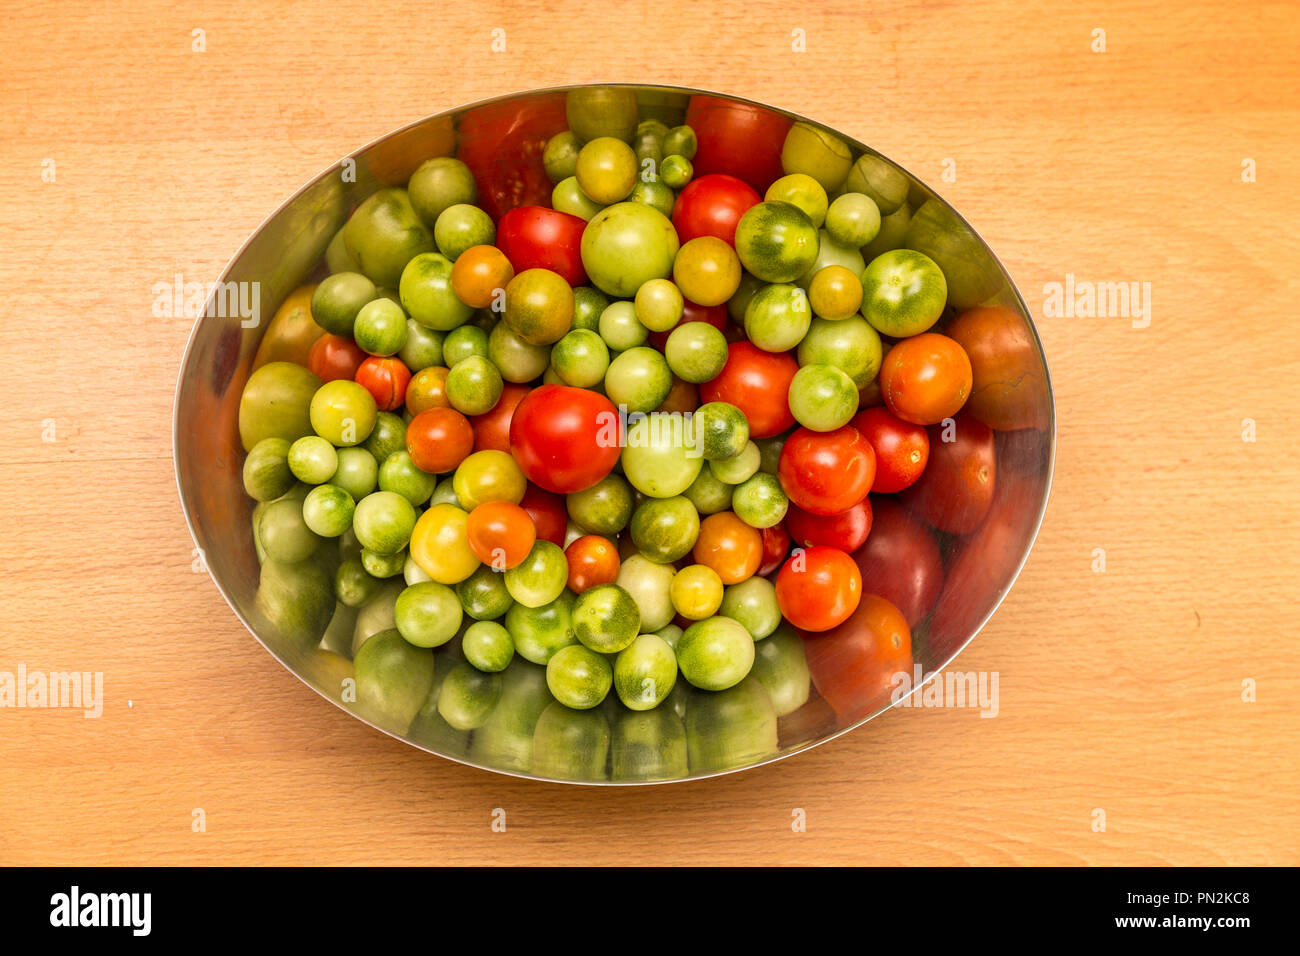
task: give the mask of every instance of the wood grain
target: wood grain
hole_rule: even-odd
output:
[[[264,3],[256,8],[111,1],[91,8],[67,3],[7,9],[0,108],[10,120],[0,151],[0,344],[8,360],[0,380],[0,594],[5,612],[0,667],[103,670],[108,701],[98,721],[65,710],[0,710],[0,863],[807,863],[1300,864],[1297,562],[1300,462],[1293,445],[1300,394],[1300,348],[1290,327],[1300,283],[1297,22],[1290,4],[821,2],[811,9],[761,0],[700,5],[681,2]],[[1036,549],[1009,599],[958,665],[1001,675],[997,719],[962,709],[896,711],[814,751],[759,770],[682,787],[615,791],[530,784],[443,762],[372,731],[304,689],[249,638],[205,575],[195,573],[170,466],[170,403],[189,320],[153,318],[151,286],[178,273],[207,282],[285,195],[363,143],[425,114],[513,89],[602,80],[660,81],[723,90],[805,113],[872,144],[936,186],[997,249],[1034,309],[1052,367],[1061,432],[1053,500]],[[1152,323],[1044,316],[1043,286],[1070,273],[1083,280],[1151,282]],[[807,833],[791,832],[792,809],[807,811]],[[506,30],[507,52],[490,52],[492,29]],[[489,829],[496,807],[507,810],[507,832]],[[191,832],[193,809],[206,811],[207,832]],[[794,29],[806,31],[807,53],[791,52]],[[1243,159],[1256,160],[1257,182],[1242,182]],[[1256,680],[1257,702],[1242,702],[1243,679]],[[206,53],[191,52],[194,28],[205,30]],[[1105,29],[1106,52],[1092,52],[1093,29]],[[42,182],[42,161],[56,162],[56,183]],[[1092,570],[1094,548],[1106,549],[1106,572]],[[1106,832],[1093,832],[1093,809],[1105,809]]]

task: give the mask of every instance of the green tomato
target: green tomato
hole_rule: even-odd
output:
[[[727,510],[731,507],[732,487],[719,480],[713,473],[711,468],[702,468],[694,482],[683,494],[694,506],[700,515],[708,515]]]
[[[548,540],[537,540],[526,558],[519,565],[504,572],[504,577],[507,589],[514,600],[525,607],[536,608],[556,600],[565,589],[568,573],[567,561],[561,548]]]
[[[764,199],[770,202],[785,202],[795,206],[805,213],[814,226],[820,228],[825,221],[828,210],[828,200],[826,191],[818,181],[809,175],[801,173],[794,173],[777,179],[767,190]]]
[[[782,167],[787,174],[806,174],[815,179],[828,193],[836,190],[844,183],[852,164],[852,154],[847,144],[835,134],[805,122],[796,122],[787,134],[781,153]]]
[[[576,597],[572,609],[573,631],[579,642],[586,647],[604,654],[618,653],[632,643],[640,632],[641,621],[638,606],[630,593],[615,583],[592,586]]]
[[[358,501],[370,494],[376,487],[378,467],[375,457],[363,448],[345,447],[338,449],[338,467],[328,482],[342,488]]]
[[[598,321],[598,332],[611,350],[618,352],[642,345],[648,337],[648,331],[636,316],[634,303],[625,301],[615,301],[603,310]]]
[[[695,545],[700,529],[699,515],[691,501],[682,495],[669,498],[649,498],[642,502],[633,513],[629,528],[632,541],[641,554],[653,561],[670,564],[687,555]]]
[[[579,151],[575,172],[575,177],[582,192],[594,202],[603,206],[619,202],[626,199],[636,182],[638,166],[636,154],[626,141],[603,135],[589,141]]]
[[[569,128],[580,141],[588,142],[599,137],[608,136],[629,143],[636,132],[639,120],[639,108],[635,89],[626,87],[590,86],[570,90],[566,95],[566,116]]]
[[[581,145],[576,135],[571,130],[565,130],[551,137],[544,148],[542,160],[547,176],[553,184],[558,184],[567,179],[574,177],[579,150]]]
[[[953,210],[939,200],[928,200],[918,209],[908,225],[905,237],[905,247],[927,255],[942,271],[947,283],[948,300],[958,311],[971,308],[993,298],[1004,286],[1003,273],[985,245]]]
[[[756,575],[741,582],[727,587],[718,614],[739,622],[756,642],[765,639],[775,631],[782,621],[774,585],[767,579]]]
[[[745,313],[752,298],[762,289],[766,287],[767,283],[746,271],[742,271],[741,279],[736,292],[727,302],[727,308],[729,317],[732,322],[739,325],[743,325]]]
[[[459,203],[448,207],[438,215],[434,229],[434,239],[439,251],[453,262],[467,249],[477,245],[492,245],[495,241],[495,224],[486,212],[471,204]]]
[[[742,624],[728,617],[716,615],[693,624],[685,630],[677,645],[676,654],[682,675],[692,685],[703,690],[720,691],[735,686],[747,676],[753,664],[755,655],[754,640]]]
[[[691,414],[691,423],[694,430],[695,446],[705,460],[714,461],[730,459],[744,451],[749,441],[749,422],[740,409],[730,403],[718,401],[703,404]]]
[[[665,157],[659,169],[659,174],[664,184],[675,190],[683,189],[691,180],[694,172],[693,166],[689,159],[679,154],[672,154]]]
[[[628,709],[635,711],[643,711],[655,708],[666,699],[675,684],[677,676],[677,662],[672,647],[656,634],[641,634],[617,655],[614,665],[614,688],[619,698]]]
[[[760,471],[733,488],[732,509],[740,519],[754,528],[765,529],[779,524],[784,518],[788,509],[789,501],[779,481],[775,476]]]
[[[711,460],[708,466],[716,478],[729,485],[739,485],[758,472],[761,461],[761,453],[754,441],[748,440],[742,451],[730,458]]]
[[[399,416],[391,412],[378,411],[374,427],[362,447],[373,456],[376,462],[383,462],[391,455],[406,448],[406,422]]]
[[[880,336],[864,318],[856,315],[842,320],[814,319],[809,331],[798,347],[797,357],[800,365],[824,364],[836,367],[848,374],[859,389],[876,379],[882,361],[883,349]]]
[[[546,665],[546,678],[548,687],[556,700],[567,707],[577,710],[585,710],[595,707],[605,699],[613,682],[613,670],[607,659],[602,655],[581,645],[572,645],[559,650]]]
[[[769,438],[756,440],[760,455],[760,461],[759,470],[768,474],[777,475],[780,457],[787,435],[780,435]]]
[[[465,163],[452,157],[436,157],[423,162],[412,175],[408,184],[409,198],[412,206],[422,222],[430,229],[434,229],[438,219],[444,210],[458,204],[474,204],[477,198],[477,188],[473,173]]]
[[[660,120],[654,118],[641,121],[638,125],[632,142],[633,148],[639,162],[644,166],[645,160],[650,159],[656,169],[664,154],[663,148],[664,140],[669,131],[668,127]]]
[[[682,125],[670,129],[663,138],[663,148],[665,155],[679,155],[688,160],[694,160],[698,146],[697,136],[693,128],[688,125]]]
[[[378,472],[378,486],[381,490],[399,494],[416,507],[428,502],[437,485],[437,478],[423,471],[414,465],[407,450],[394,452],[385,459]]]
[[[307,524],[303,515],[303,502],[293,497],[286,497],[270,503],[264,511],[258,526],[258,536],[270,560],[287,564],[292,564],[310,558],[322,540]]]
[[[249,452],[242,469],[242,479],[246,493],[255,500],[262,502],[273,501],[286,493],[294,486],[295,480],[289,461],[292,445],[285,438],[267,437],[258,442]]]
[[[335,577],[335,593],[339,602],[350,608],[359,608],[373,598],[381,586],[381,581],[365,571],[360,558],[350,558],[341,562]]]
[[[857,411],[859,400],[858,388],[847,373],[831,365],[814,364],[801,367],[791,381],[788,394],[790,410],[799,424],[814,431],[825,432],[832,431],[848,423]]]
[[[297,479],[308,484],[318,485],[328,481],[338,468],[338,452],[328,440],[315,435],[302,437],[294,442],[289,450],[288,463],[290,470]]]
[[[756,646],[752,675],[760,683],[770,699],[778,717],[785,716],[799,709],[807,702],[811,688],[811,680],[804,649],[804,642],[789,624],[785,624]]]
[[[652,348],[642,346],[623,351],[610,362],[604,378],[605,392],[611,401],[631,412],[651,412],[667,399],[673,383],[671,371],[663,355]]]
[[[784,352],[796,347],[810,328],[812,312],[805,290],[793,284],[780,283],[767,286],[755,294],[747,306],[744,319],[745,334],[754,345],[768,352]]]
[[[241,442],[245,451],[249,451],[264,438],[281,438],[291,442],[313,432],[309,411],[314,396],[321,387],[321,380],[305,367],[292,362],[271,362],[254,371],[249,378],[240,399],[238,418]]]
[[[552,193],[552,208],[588,221],[604,208],[603,204],[594,201],[583,192],[576,176],[570,176],[554,186]]]
[[[947,301],[947,284],[943,273],[935,262],[922,253],[906,249],[899,249],[884,253],[872,260],[861,274],[863,293],[862,314],[876,331],[894,338],[905,338],[926,332],[939,320]]]
[[[442,346],[444,339],[444,333],[429,329],[408,317],[406,343],[397,355],[414,374],[426,368],[443,364]]]
[[[442,359],[448,369],[465,359],[476,355],[486,357],[488,353],[488,332],[476,325],[463,325],[445,334],[442,344]]]
[[[428,508],[438,504],[451,504],[461,510],[466,510],[455,489],[455,474],[440,480],[429,500]]]
[[[695,444],[693,429],[681,413],[655,413],[635,419],[628,427],[621,459],[624,475],[634,488],[646,495],[657,498],[669,498],[679,495],[688,488],[698,475],[704,460]]]
[[[682,628],[674,624],[670,624],[654,632],[660,637],[675,651],[676,646],[683,632]]]
[[[600,316],[610,304],[608,297],[598,290],[590,286],[582,286],[574,289],[574,310],[573,329],[598,330]]]
[[[748,209],[738,222],[735,239],[736,250],[744,269],[768,283],[789,283],[802,276],[817,258],[819,243],[817,228],[803,211],[789,203],[764,201]]]
[[[531,608],[519,603],[512,605],[505,615],[505,626],[519,655],[526,660],[536,664],[546,664],[560,649],[577,643],[572,621],[573,593],[565,590],[554,600],[535,608]]]
[[[396,493],[387,491],[376,491],[356,503],[353,526],[359,542],[366,548],[381,555],[395,555],[408,545],[417,518],[415,508],[407,499]]]
[[[434,238],[418,216],[405,189],[391,187],[378,190],[361,203],[344,228],[344,243],[349,254],[359,265],[361,270],[378,288],[396,288],[410,260],[434,249]]]
[[[369,354],[384,357],[394,355],[405,346],[407,334],[407,317],[401,306],[386,298],[378,298],[364,305],[357,314],[353,331],[356,344]]]
[[[335,233],[327,246],[325,256],[327,268],[332,275],[344,272],[358,272],[360,267],[347,250],[344,238],[344,227],[340,227]]]
[[[494,621],[478,621],[467,628],[462,638],[461,649],[467,661],[474,667],[483,672],[495,673],[505,670],[514,656],[516,649],[507,628]]]
[[[360,558],[363,568],[370,574],[379,579],[386,579],[395,578],[403,572],[408,552],[404,550],[391,554],[382,554],[363,547]]]
[[[448,400],[453,408],[465,415],[470,416],[485,414],[495,406],[503,391],[503,381],[500,373],[490,360],[480,355],[473,355],[458,362],[451,368],[446,380],[446,392]]]
[[[626,527],[633,512],[634,498],[631,488],[625,478],[616,474],[610,474],[591,487],[579,492],[571,493],[566,496],[566,509],[571,520],[585,533],[602,535],[612,538]]]
[[[415,647],[403,638],[399,631],[394,628],[379,632],[366,639],[357,652],[354,661],[357,706],[366,713],[378,715],[380,724],[405,729],[415,717],[433,689],[435,664],[433,655],[426,649]]]
[[[368,438],[375,426],[378,410],[373,397],[365,388],[353,381],[342,379],[326,383],[317,390],[310,403],[310,423],[315,432],[337,446],[354,446],[363,442]]]
[[[879,208],[870,197],[862,193],[850,192],[840,196],[830,203],[825,219],[825,227],[829,235],[840,245],[860,248],[873,241],[880,232],[882,221]]]
[[[671,188],[656,178],[648,182],[640,178],[628,198],[628,202],[636,202],[647,206],[657,211],[666,217],[670,217],[675,201],[675,194]]]
[[[345,337],[352,337],[355,320],[362,307],[375,299],[379,294],[373,282],[365,276],[354,272],[340,272],[323,279],[314,291],[311,302],[311,313],[314,321],[328,332]]]
[[[637,292],[634,301],[634,310],[637,318],[646,329],[656,332],[672,330],[682,318],[684,307],[684,301],[681,291],[670,279],[653,279],[643,284]]]
[[[669,219],[660,212],[639,202],[619,202],[604,209],[588,223],[581,241],[581,257],[587,273],[595,286],[610,295],[626,298],[633,296],[643,283],[652,279],[669,277],[679,246],[677,235]]]
[[[352,526],[355,504],[351,495],[343,488],[330,484],[321,484],[311,490],[304,499],[302,505],[303,520],[314,533],[322,537],[339,537]]]
[[[505,584],[503,575],[495,571],[487,564],[481,564],[469,577],[453,586],[466,615],[477,621],[490,621],[501,617],[509,611],[514,603]]]
[[[405,639],[416,646],[430,648],[443,645],[456,635],[463,618],[462,606],[452,588],[434,581],[407,586],[398,597],[394,609],[396,627]]]
[[[671,623],[676,612],[671,600],[671,585],[675,572],[673,565],[656,563],[640,554],[632,554],[620,564],[616,583],[630,594],[637,605],[643,631],[658,631]]]
[[[502,679],[497,673],[486,673],[467,662],[456,665],[443,680],[438,691],[437,712],[452,728],[464,731],[475,730],[484,724],[498,705],[502,691]]]
[[[573,329],[551,348],[550,363],[564,384],[584,388],[590,388],[603,380],[610,363],[609,350],[604,341],[597,333],[588,329]]]
[[[488,336],[488,358],[499,371],[504,381],[519,384],[532,382],[545,372],[549,364],[550,348],[529,343],[517,335],[504,323],[497,323]]]
[[[465,324],[472,317],[473,309],[459,300],[455,295],[451,285],[452,263],[444,254],[428,252],[411,258],[399,276],[398,288],[402,307],[418,323],[432,330],[446,332]]]
[[[700,384],[711,380],[720,374],[728,358],[728,344],[723,332],[707,322],[695,321],[686,323],[672,330],[665,343],[664,355],[673,374],[692,384]]]
[[[911,182],[905,173],[881,157],[868,153],[859,157],[852,167],[844,183],[846,192],[851,193],[855,192],[864,194],[873,200],[882,216],[890,216],[906,202]]]

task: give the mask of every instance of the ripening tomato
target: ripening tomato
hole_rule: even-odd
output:
[[[567,494],[585,490],[607,476],[618,461],[620,452],[618,412],[608,398],[593,391],[561,385],[543,385],[530,392],[515,409],[510,426],[510,450],[529,480],[547,490],[560,494]]]
[[[415,373],[408,383],[405,400],[406,408],[413,416],[433,407],[451,407],[446,392],[446,383],[449,369],[443,366],[429,366]]]
[[[925,427],[901,420],[882,405],[860,411],[850,423],[871,443],[876,459],[876,472],[871,491],[875,493],[894,493],[912,485],[924,471],[929,457],[929,439]]]
[[[515,409],[531,390],[531,386],[506,383],[498,400],[491,410],[481,415],[473,416],[470,419],[475,435],[473,451],[490,450],[510,451],[509,435],[511,422]]]
[[[824,633],[807,636],[803,642],[812,682],[842,720],[862,717],[890,703],[896,687],[911,686],[913,666],[910,628],[902,614],[885,598],[869,593],[863,595],[855,612],[839,626]],[[908,674],[907,684],[896,678],[898,674]]]
[[[574,540],[565,550],[565,556],[568,563],[568,588],[577,595],[592,587],[601,584],[611,584],[616,581],[621,564],[617,545],[601,535],[585,535]]]
[[[520,206],[539,205],[549,201],[553,188],[542,163],[544,148],[550,138],[568,127],[563,92],[530,97],[523,101],[502,101],[469,109],[460,117],[455,135],[458,144],[457,157],[467,164],[474,175],[478,191],[477,204],[496,221],[508,211]]]
[[[972,367],[967,354],[959,343],[944,335],[928,332],[898,341],[885,355],[879,375],[881,389],[885,402],[893,413],[906,421],[922,425],[935,424],[956,414],[966,402],[972,388]]]
[[[683,300],[683,316],[671,329],[661,332],[651,332],[649,336],[649,343],[658,351],[663,352],[668,338],[672,331],[684,324],[694,321],[703,321],[722,331],[726,331],[728,314],[726,304],[708,307],[702,306],[688,300]]]
[[[499,249],[491,245],[478,245],[465,250],[455,261],[451,273],[451,283],[454,294],[464,304],[477,309],[485,309],[491,306],[494,300],[505,288],[515,274],[512,264]]]
[[[508,570],[521,564],[529,554],[536,540],[536,529],[532,519],[524,509],[509,501],[493,500],[478,505],[469,513],[466,529],[469,547],[480,561],[497,571]]]
[[[405,364],[399,358],[371,356],[365,360],[357,370],[355,381],[366,389],[372,395],[379,410],[393,411],[404,403],[408,386],[411,380],[411,373]]]
[[[533,521],[538,539],[547,540],[563,549],[567,531],[568,515],[563,497],[529,484],[519,504],[529,515]]]
[[[791,540],[798,547],[827,546],[850,552],[856,551],[866,541],[871,530],[873,514],[869,501],[865,499],[844,512],[827,516],[813,514],[793,504],[788,509],[785,520]]]
[[[861,577],[857,565],[847,553],[832,547],[817,546],[805,549],[796,548],[778,574],[775,586],[778,605],[783,616],[798,629],[819,632],[828,630],[844,622],[857,608],[861,597]]]
[[[866,498],[875,477],[875,456],[870,444],[853,426],[844,426],[829,432],[818,432],[802,427],[793,432],[782,447],[777,470],[780,483],[793,504],[816,515],[835,515],[848,510]]]
[[[719,575],[724,585],[736,584],[754,575],[759,568],[763,553],[763,544],[758,530],[745,523],[731,511],[710,514],[701,521],[699,533],[692,551],[694,562],[709,567]]]
[[[790,383],[799,369],[797,361],[790,354],[766,352],[748,342],[736,342],[729,345],[727,362],[719,376],[700,386],[701,402],[727,401],[741,410],[748,419],[751,439],[771,438],[792,427],[796,423],[787,400]]]
[[[908,513],[907,509],[892,498],[874,498],[872,527],[864,545],[852,555],[861,572],[864,590],[885,597],[902,612],[912,628],[917,627],[931,611],[943,586],[945,573],[939,549],[932,533]]]
[[[368,356],[352,339],[327,333],[316,340],[308,352],[307,366],[323,383],[343,379],[354,380],[358,369]]]
[[[545,269],[558,274],[572,287],[586,285],[587,279],[581,256],[581,243],[586,221],[574,215],[539,206],[526,206],[510,210],[502,217],[497,227],[497,246],[514,268],[516,275],[530,269]]]
[[[407,451],[416,467],[430,474],[439,474],[453,471],[472,451],[474,437],[472,428],[463,414],[451,408],[435,407],[421,412],[415,416],[407,426],[406,437]]]
[[[703,236],[716,237],[733,246],[737,224],[744,213],[762,200],[759,194],[743,181],[733,176],[715,173],[694,178],[680,193],[672,210],[672,221],[681,243]]]
[[[761,530],[762,555],[760,565],[756,573],[761,576],[765,576],[776,570],[784,561],[790,549],[791,539],[783,524],[777,524]]]
[[[693,165],[696,178],[715,173],[727,173],[738,177],[761,194],[784,173],[781,162],[781,152],[788,132],[793,123],[791,119],[765,107],[707,95],[694,95],[689,102],[684,122],[696,131],[698,145]]]
[[[978,307],[959,314],[944,331],[962,346],[969,357],[972,369],[972,389],[966,409],[979,420],[997,430],[1014,430],[1028,428],[1045,428],[1050,406],[1046,389],[1045,371],[1029,323],[1015,311],[999,307]]]
[[[902,494],[901,498],[912,511],[936,529],[955,534],[968,534],[978,527],[989,509],[995,491],[996,457],[994,436],[990,428],[967,413],[959,413],[951,423],[931,426],[929,430],[931,445],[930,461],[920,479]]]

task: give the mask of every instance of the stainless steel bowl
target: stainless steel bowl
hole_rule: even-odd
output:
[[[597,784],[622,784],[694,779],[761,765],[825,742],[873,718],[919,686],[873,679],[838,688],[833,705],[815,689],[797,710],[755,678],[718,695],[685,689],[652,713],[633,714],[616,701],[588,712],[573,712],[551,701],[541,667],[517,660],[501,677],[498,700],[483,724],[472,731],[456,730],[435,712],[423,712],[408,724],[359,709],[352,699],[351,639],[355,614],[340,606],[327,632],[302,636],[282,611],[284,581],[261,585],[251,530],[252,503],[242,489],[238,405],[270,314],[302,283],[325,275],[321,260],[328,243],[361,201],[383,185],[402,184],[419,163],[432,156],[497,146],[533,117],[555,110],[571,87],[510,95],[432,116],[377,140],[354,154],[352,163],[332,164],[273,213],[236,254],[220,278],[221,284],[259,282],[262,321],[255,327],[212,299],[194,327],[180,370],[174,412],[174,458],[180,497],[192,535],[218,588],[244,625],[285,667],[318,693],[374,726],[421,749],[480,768],[530,778]],[[1054,459],[1055,417],[1047,365],[1028,309],[1001,263],[961,216],[914,176],[908,174],[912,215],[930,224],[929,252],[939,227],[940,256],[954,297],[1011,310],[999,347],[1011,348],[1033,386],[1020,395],[1022,409],[1035,427],[998,433],[997,495],[985,521],[973,534],[936,536],[946,574],[935,612],[913,632],[913,663],[927,680],[946,666],[982,627],[1007,593],[1030,551],[1046,507]],[[642,114],[681,124],[689,98],[704,91],[635,85]],[[501,153],[497,170],[503,181],[541,162],[535,151]],[[817,127],[817,122],[727,95],[722,102],[764,109]],[[834,130],[856,155],[874,150]]]

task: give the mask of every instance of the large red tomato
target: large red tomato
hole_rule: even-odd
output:
[[[861,576],[857,566],[849,555],[835,548],[817,546],[806,549],[796,549],[778,573],[775,585],[777,601],[782,615],[797,628],[807,631],[826,631],[842,623],[857,609],[861,596]]]
[[[795,545],[800,547],[823,546],[833,547],[848,552],[856,551],[867,540],[872,527],[873,515],[870,502],[865,499],[844,512],[829,516],[815,515],[793,504],[788,509],[785,521],[789,534]]]
[[[733,245],[737,223],[746,211],[761,201],[761,197],[749,185],[733,176],[722,174],[712,174],[695,178],[679,194],[672,212],[672,222],[682,243],[701,236],[713,236]]]
[[[777,435],[793,426],[795,419],[789,408],[787,397],[790,383],[799,368],[797,361],[789,354],[765,352],[748,342],[735,342],[728,347],[728,359],[722,371],[716,378],[700,386],[701,402],[723,401],[738,407],[748,418],[751,438],[767,438]]]
[[[918,515],[936,529],[955,534],[968,534],[977,528],[988,511],[995,489],[996,467],[995,443],[992,429],[963,411],[951,423],[929,426],[931,457],[925,471],[917,482],[899,496]]]
[[[564,93],[529,98],[525,101],[492,103],[468,111],[460,120],[457,133],[459,143],[458,156],[473,171],[478,191],[477,204],[495,220],[514,207],[548,203],[553,189],[542,163],[542,155],[548,139],[567,128]],[[522,271],[516,262],[516,271]]]
[[[885,597],[903,613],[911,627],[917,627],[934,606],[944,582],[944,570],[939,549],[931,532],[913,518],[894,498],[873,498],[873,523],[866,543],[852,555],[861,570],[864,590]]]
[[[848,510],[866,498],[875,476],[875,457],[871,445],[852,426],[843,426],[831,432],[818,432],[805,428],[799,428],[789,436],[782,448],[778,463],[778,479],[793,504],[816,515],[835,515]]]
[[[684,122],[697,133],[698,147],[693,162],[695,175],[699,177],[714,173],[727,173],[742,179],[761,194],[784,173],[781,163],[781,153],[787,133],[793,124],[791,119],[764,107],[706,95],[695,95],[689,102]]]
[[[502,393],[495,406],[485,414],[469,417],[474,433],[474,451],[489,450],[510,451],[509,435],[510,425],[515,409],[531,390],[531,386],[508,383],[503,386]]]
[[[913,661],[910,629],[902,614],[885,598],[869,593],[863,595],[855,612],[841,625],[825,633],[805,636],[805,653],[813,683],[842,720],[863,717],[891,702],[896,689],[912,686]],[[901,673],[909,675],[906,683],[895,676]]]
[[[586,284],[587,278],[580,254],[581,241],[586,222],[577,216],[540,206],[523,206],[509,211],[502,216],[497,227],[496,244],[512,265],[516,275],[533,268],[547,269],[558,274],[574,287]]]
[[[589,488],[608,475],[618,461],[620,451],[618,414],[613,404],[604,396],[586,389],[557,385],[543,385],[526,396],[515,409],[510,428],[510,450],[528,479],[545,489],[560,494],[568,494]]]

